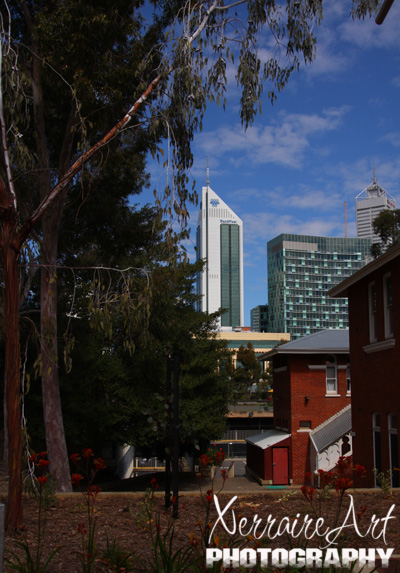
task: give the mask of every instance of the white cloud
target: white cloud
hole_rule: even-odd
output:
[[[385,135],[382,139],[382,141],[387,141],[393,145],[395,147],[400,147],[400,132],[398,131],[396,132],[392,132]]]
[[[262,245],[264,249],[266,242],[282,233],[298,234],[320,236],[344,236],[344,222],[338,220],[336,216],[329,219],[325,217],[305,219],[300,219],[290,214],[279,214],[272,212],[262,212],[255,214],[247,213],[242,216],[244,224],[244,238],[245,244],[251,245],[252,250],[254,244]]]
[[[220,157],[225,153],[229,154],[231,160],[237,166],[240,161],[244,163],[263,164],[274,163],[298,169],[302,166],[305,153],[311,146],[312,139],[325,133],[336,129],[342,124],[343,118],[350,108],[345,105],[338,108],[330,108],[325,110],[320,114],[311,114],[279,113],[275,122],[264,127],[258,124],[245,130],[239,125],[232,126],[225,125],[212,132],[204,132],[196,139],[196,146],[211,156]],[[328,149],[325,144],[323,151],[325,155]]]
[[[383,25],[379,26],[375,23],[374,19],[367,19],[363,21],[349,21],[342,24],[339,29],[341,40],[355,45],[360,48],[385,48],[389,49],[394,47],[398,48],[398,24],[400,16],[400,6],[398,2],[393,4],[388,15],[384,21]]]

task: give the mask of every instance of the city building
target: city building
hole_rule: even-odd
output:
[[[400,355],[398,348],[400,337],[400,245],[396,245],[330,291],[331,297],[347,297],[349,306],[350,338],[350,359],[352,383],[353,423],[353,453],[354,463],[363,465],[366,469],[366,476],[357,485],[361,487],[372,487],[377,484],[373,473],[374,467],[378,472],[391,473],[392,487],[400,487],[399,473],[400,447],[398,436],[398,430],[400,418],[400,387],[399,383]]]
[[[251,324],[251,330],[254,332],[268,332],[268,305],[258,305],[258,306],[250,310]]]
[[[395,209],[395,201],[393,197],[378,185],[374,171],[373,182],[356,197],[356,216],[357,238],[371,238],[373,243],[380,242],[380,237],[373,232],[373,221],[383,209]]]
[[[282,234],[267,243],[268,269],[268,332],[290,332],[292,340],[325,329],[348,329],[348,315],[347,300],[331,299],[328,295],[329,290],[363,266],[370,260],[371,239],[361,238],[336,238],[289,234]]]
[[[273,361],[274,428],[261,434],[247,438],[247,471],[260,482],[273,485],[304,484],[308,471],[317,476],[318,470],[330,471],[336,464],[340,456],[352,454],[351,417],[351,394],[349,360],[349,334],[347,330],[325,330],[279,346],[261,356],[260,360]]]
[[[196,241],[197,251],[197,258],[203,260],[205,264],[203,271],[199,274],[197,282],[197,293],[202,296],[199,305],[199,310],[210,314],[221,309],[226,309],[220,320],[219,327],[235,327],[244,325],[244,298],[243,275],[243,225],[241,220],[215,192],[208,185],[202,189]]]
[[[236,366],[236,356],[237,352],[241,346],[246,347],[249,342],[252,344],[254,351],[258,356],[272,349],[277,345],[290,340],[290,334],[281,332],[282,333],[271,333],[267,332],[263,333],[254,332],[246,330],[238,329],[237,330],[225,331],[216,333],[216,338],[228,341],[227,342],[227,348],[233,351],[233,361]]]

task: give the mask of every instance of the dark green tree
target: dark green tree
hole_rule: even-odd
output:
[[[391,210],[387,209],[383,209],[373,221],[373,232],[380,237],[380,242],[374,243],[371,247],[371,253],[374,258],[376,258],[385,252],[388,248],[400,243],[400,209]]]
[[[93,447],[108,442],[120,444],[128,443],[143,448],[153,448],[162,455],[165,447],[164,438],[171,408],[171,396],[166,395],[167,357],[177,353],[181,369],[180,382],[180,420],[182,448],[192,449],[196,443],[205,444],[223,433],[226,423],[225,419],[231,383],[223,366],[229,355],[225,342],[215,339],[215,317],[196,312],[194,305],[193,282],[198,267],[179,261],[174,267],[156,263],[148,267],[152,287],[151,308],[146,338],[135,332],[135,353],[131,355],[123,350],[118,314],[113,317],[113,334],[110,338],[97,329],[91,329],[89,321],[79,321],[74,327],[75,344],[71,354],[73,365],[71,372],[61,374],[61,391],[68,445],[76,448],[89,444]],[[77,313],[82,313],[86,298],[81,296],[76,305]]]
[[[254,350],[252,343],[248,342],[246,347],[240,346],[237,353],[237,363],[236,368],[233,373],[233,384],[236,395],[242,399],[246,398],[250,399],[255,389],[253,386],[258,384],[262,377],[262,370],[261,363],[257,360],[257,356]]]

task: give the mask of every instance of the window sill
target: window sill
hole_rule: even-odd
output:
[[[310,428],[300,428],[296,431],[299,432],[308,432],[308,433],[312,431],[312,429]]]
[[[326,392],[325,397],[340,398],[341,396],[340,394],[336,393],[327,393]]]
[[[378,352],[384,350],[390,349],[394,347],[396,343],[395,338],[390,338],[392,339],[389,339],[378,342],[373,343],[363,347],[364,352],[368,354],[371,353]]]

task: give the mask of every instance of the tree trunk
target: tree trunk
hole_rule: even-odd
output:
[[[57,277],[56,273],[58,236],[60,220],[65,196],[61,196],[43,217],[43,229],[41,281],[41,342],[43,407],[46,442],[51,475],[56,481],[57,492],[72,492],[68,454],[66,444],[59,387],[58,344],[57,329]]]
[[[6,338],[6,366],[7,370],[6,379],[7,414],[8,436],[8,459],[9,475],[8,498],[5,525],[7,532],[14,532],[22,523],[22,443],[20,387],[20,350],[19,327],[19,292],[18,263],[19,251],[15,250],[9,239],[13,232],[9,228],[7,233],[3,227],[2,236],[9,235],[3,243],[4,303],[4,307]],[[7,223],[3,223],[4,227],[8,227]]]

